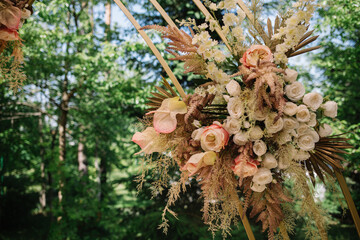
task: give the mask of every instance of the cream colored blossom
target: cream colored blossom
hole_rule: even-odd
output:
[[[315,145],[315,143],[313,135],[309,133],[301,136],[297,139],[297,144],[299,147],[301,149],[305,151],[309,151],[314,149]]]
[[[284,120],[284,130],[288,130],[295,129],[299,127],[299,123],[295,118],[291,117],[284,117],[283,122]]]
[[[291,83],[295,82],[298,76],[298,75],[297,71],[296,71],[292,69],[287,68],[285,71],[284,80],[289,83]]]
[[[224,122],[223,128],[231,135],[235,134],[240,131],[241,125],[241,121],[239,121],[239,119],[228,117],[227,118]]]
[[[240,94],[241,88],[238,82],[234,80],[232,80],[226,85],[226,89],[228,93],[232,96],[239,96]]]
[[[297,110],[297,105],[295,103],[291,102],[286,102],[284,109],[284,113],[287,115],[292,116],[296,114]]]
[[[267,150],[267,146],[266,146],[265,142],[264,142],[261,140],[256,140],[254,144],[253,145],[253,149],[254,153],[258,156],[261,156],[265,154]]]
[[[257,172],[253,177],[252,181],[257,184],[263,185],[271,183],[273,179],[271,171],[269,169],[262,167],[264,168],[259,168]]]
[[[252,141],[261,139],[263,137],[263,133],[262,129],[258,126],[253,127],[251,130],[250,128],[249,135],[251,141],[252,139]]]
[[[303,100],[304,104],[306,104],[311,110],[315,111],[319,108],[323,101],[323,97],[319,93],[315,92],[311,92],[304,95]]]
[[[274,156],[274,155],[268,152],[264,156],[263,154],[261,165],[262,163],[262,166],[268,169],[276,168],[278,165],[277,161]]]
[[[325,102],[322,106],[322,107],[324,110],[324,115],[328,117],[335,118],[337,116],[337,112],[338,108],[337,103],[333,101],[329,101]]]
[[[250,189],[254,191],[255,192],[262,192],[266,189],[266,185],[264,184],[259,184],[252,182],[252,186],[251,184]]]
[[[249,140],[249,136],[247,132],[243,131],[240,130],[239,132],[234,135],[233,140],[236,145],[242,146],[246,144]]]
[[[275,123],[274,121],[278,114],[273,112],[269,114],[268,115],[265,120],[265,124],[267,132],[271,134],[278,132],[283,129],[284,123],[283,119],[281,118],[279,118]]]
[[[307,107],[308,106],[303,105],[299,105],[297,109],[296,118],[299,122],[308,122],[310,119],[310,113]]]
[[[330,135],[331,135],[332,131],[332,129],[330,125],[326,124],[321,124],[323,125],[320,125],[319,129],[319,133],[320,137],[326,137]]]
[[[305,92],[305,89],[302,83],[298,82],[294,82],[291,84],[286,86],[285,89],[285,93],[288,98],[294,102],[301,100]]]
[[[227,109],[231,117],[239,119],[243,114],[244,112],[244,107],[243,103],[240,98],[236,97],[231,97],[227,105]]]
[[[190,176],[196,173],[200,168],[210,165],[214,165],[215,162],[217,157],[215,152],[211,151],[206,151],[208,152],[200,153],[199,153],[192,155],[185,165],[183,166],[181,170],[185,170],[190,172]]]

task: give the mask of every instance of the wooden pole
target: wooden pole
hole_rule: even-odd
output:
[[[243,209],[241,205],[241,202],[239,202],[239,213],[243,224],[247,235],[249,240],[255,240],[255,238],[249,222],[246,216],[246,214],[244,214]]]
[[[176,25],[165,11],[161,6],[156,0],[150,0],[150,1],[157,10],[161,15],[167,23],[170,26],[179,30]]]
[[[350,193],[349,189],[343,176],[341,172],[337,170],[334,170],[335,174],[340,186],[346,201],[348,206],[357,230],[360,239],[360,219],[356,208],[353,200]]]
[[[158,50],[151,40],[145,32],[144,30],[141,30],[141,26],[139,24],[132,15],[123,4],[120,0],[114,0],[114,1],[120,8],[133,25],[145,41],[159,61],[162,66],[170,78],[172,82],[183,100],[186,96],[186,95],[184,91],[174,74],[169,67],[164,58],[163,58]]]

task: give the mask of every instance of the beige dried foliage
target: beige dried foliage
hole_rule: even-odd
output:
[[[252,191],[250,188],[251,184],[251,178],[244,179],[243,192],[245,196],[244,209],[244,214],[250,206],[251,207],[250,218],[257,216],[256,222],[261,221],[262,223],[262,231],[268,230],[268,239],[274,239],[275,235],[280,224],[285,218],[282,208],[282,204],[292,202],[292,199],[287,196],[283,191],[283,188],[281,182],[271,183],[267,186],[266,190],[260,193]]]
[[[169,60],[179,60],[185,62],[184,67],[185,73],[194,72],[192,73],[204,75],[207,73],[206,68],[206,64],[203,58],[197,53],[198,45],[196,44],[192,44],[192,36],[188,35],[185,31],[177,29],[178,28],[169,26],[165,27],[157,25],[151,25],[141,28],[144,29],[152,29],[158,31],[162,33],[162,38],[166,38],[170,40],[169,45],[166,50],[168,52],[175,56]],[[193,34],[192,30],[190,29],[192,34]]]
[[[307,219],[305,228],[306,234],[307,239],[320,239],[324,240],[328,239],[327,236],[327,225],[326,221],[325,212],[320,205],[315,203],[313,190],[310,186],[307,175],[304,170],[299,163],[292,161],[290,167],[285,170],[285,174],[289,175],[292,182],[293,182],[292,193],[295,200],[299,201],[301,205],[299,215],[302,217]]]

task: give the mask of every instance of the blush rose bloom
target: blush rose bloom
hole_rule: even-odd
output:
[[[277,113],[271,112],[273,113],[268,114],[268,115],[265,120],[265,125],[266,129],[269,134],[273,134],[278,132],[283,129],[284,125],[284,123],[283,118],[280,118],[274,123],[275,118],[277,117]]]
[[[287,68],[285,71],[284,80],[289,83],[291,83],[295,82],[298,76],[298,75],[297,71]]]
[[[143,152],[146,154],[150,154],[154,152],[161,152],[164,150],[164,146],[160,144],[156,143],[159,137],[159,133],[157,133],[153,127],[148,127],[142,132],[137,132],[133,135],[132,140],[134,142],[139,145],[142,150],[139,152],[135,154],[135,155],[139,154]]]
[[[300,149],[306,151],[310,151],[314,149],[315,147],[315,143],[314,136],[310,133],[300,136],[297,140],[297,144]]]
[[[177,124],[176,115],[179,114],[183,114],[187,113],[187,108],[186,104],[182,101],[179,101],[179,97],[176,97],[172,98],[168,98],[164,100],[163,101],[160,108],[155,111],[152,111],[146,114],[150,114],[154,113],[153,121],[153,125],[156,131],[160,133],[169,133],[173,132],[176,128]]]
[[[229,133],[222,127],[220,123],[216,122],[215,121],[212,125],[205,128],[204,131],[201,136],[200,143],[201,141],[201,146],[204,151],[211,151],[218,152],[227,145],[229,138]]]
[[[239,156],[234,160],[236,165],[232,166],[232,169],[235,175],[236,175],[243,178],[247,177],[252,176],[258,171],[257,164],[258,164],[257,161],[253,160],[248,161],[242,160],[241,161],[240,156]]]
[[[208,152],[200,153],[199,153],[192,155],[185,165],[183,166],[181,170],[186,170],[190,172],[190,176],[195,174],[200,168],[210,165],[214,165],[215,162],[217,157],[215,152],[211,151],[206,151]]]
[[[235,134],[240,131],[241,125],[241,121],[238,120],[240,119],[230,118],[232,117],[227,117],[227,118],[224,122],[223,126],[226,131],[231,135]]]
[[[272,62],[273,60],[273,55],[268,47],[263,45],[252,45],[244,54],[240,61],[244,66],[249,67],[247,68],[253,67],[253,68],[257,66],[258,60]]]

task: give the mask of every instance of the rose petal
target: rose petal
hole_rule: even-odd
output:
[[[10,7],[2,9],[0,12],[0,23],[5,26],[10,30],[18,30],[21,18],[21,11],[19,8],[12,6],[10,6]]]

